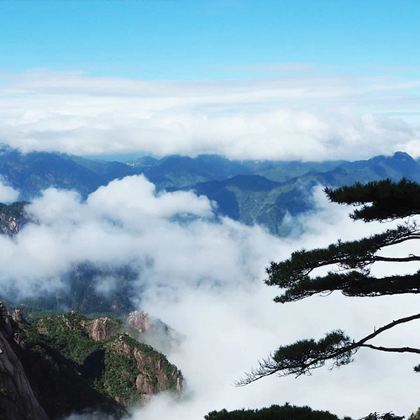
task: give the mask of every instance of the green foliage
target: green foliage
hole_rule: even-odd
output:
[[[100,389],[110,396],[125,401],[128,406],[139,400],[140,396],[137,391],[136,386],[136,379],[139,373],[135,358],[107,350],[105,353],[105,357],[104,362],[105,368],[102,375],[95,384]]]
[[[404,418],[405,417],[398,416],[391,412],[392,413],[379,414],[375,412],[376,413],[372,413],[360,420],[403,420]]]
[[[92,320],[78,313],[66,313],[46,316],[39,319],[32,324],[28,324],[25,331],[28,343],[32,350],[45,358],[49,357],[50,349],[62,356],[69,362],[75,365],[80,374],[90,385],[95,390],[106,397],[117,401],[126,406],[138,401],[142,395],[136,384],[136,380],[139,375],[147,378],[147,383],[152,385],[146,391],[153,393],[165,390],[176,390],[177,380],[180,375],[178,369],[167,360],[165,356],[146,344],[142,344],[125,334],[120,333],[122,328],[122,321],[107,318],[107,330],[116,332],[105,340],[95,341],[89,335],[89,326]],[[141,358],[142,364],[138,363],[135,353]],[[158,383],[157,377],[164,378]]]
[[[357,345],[347,336],[340,329],[326,334],[321,340],[307,339],[301,340],[289,345],[279,347],[274,354],[267,359],[260,362],[259,368],[255,369],[238,382],[238,385],[246,385],[253,381],[272,374],[277,373],[281,376],[292,375],[298,376],[310,373],[311,370],[324,366],[327,361],[332,361],[332,367],[343,366],[350,363],[354,354],[357,350]]]
[[[104,369],[95,382],[95,386],[102,390],[111,397],[124,401],[125,405],[129,405],[141,399],[142,395],[142,390],[137,388],[136,381],[138,377],[144,377],[147,383],[147,388],[153,392],[166,391],[176,391],[176,379],[178,372],[177,368],[173,365],[169,363],[165,356],[155,350],[150,346],[138,342],[126,335],[122,335],[117,338],[108,342],[105,346],[104,359]],[[134,355],[136,353],[140,353],[142,360],[141,366],[139,366]],[[159,383],[157,378],[162,376],[162,374],[166,376],[164,383]],[[123,346],[123,351],[117,350]]]
[[[355,219],[360,219],[366,221],[381,220],[401,218],[420,213],[420,184],[403,179],[397,183],[387,180],[371,182],[367,184],[356,183],[352,186],[343,187],[333,190],[328,188],[325,190],[330,199],[335,202],[343,204],[362,205],[362,207],[354,211],[351,217]]]
[[[213,411],[205,416],[205,420],[340,420],[337,416],[325,411],[321,411],[313,410],[308,407],[298,407],[287,404],[283,406],[273,405],[270,407],[257,410],[237,410],[229,412],[227,410]],[[350,418],[346,418],[347,420],[351,420]]]
[[[407,240],[420,238],[420,231],[415,223],[411,222],[386,231],[360,240],[344,242],[340,241],[325,248],[320,248],[308,251],[304,250],[293,252],[290,258],[279,263],[273,262],[267,269],[268,278],[265,283],[271,286],[276,285],[284,289],[283,295],[276,298],[277,302],[283,303],[301,299],[317,293],[328,292],[339,290],[349,296],[372,296],[407,292],[411,293],[416,290],[420,291],[419,274],[400,276],[392,276],[379,280],[369,275],[368,266],[378,261],[387,262],[394,262],[417,261],[417,256],[410,256],[403,258],[397,258],[378,256],[377,252],[385,247],[398,244]],[[341,273],[331,272],[324,276],[309,276],[314,269],[330,265],[338,265],[342,270],[353,269],[353,271]]]
[[[418,408],[416,412],[411,414],[408,418],[408,420],[420,420],[420,408]]]
[[[350,363],[354,350],[349,349],[352,343],[349,337],[345,335],[342,331],[338,330],[327,334],[325,337],[317,341],[313,339],[307,340],[301,340],[291,345],[279,347],[272,358],[276,364],[284,374],[295,374],[299,375],[305,373],[309,370],[318,367],[323,366],[327,360],[334,360],[334,366],[341,366]]]
[[[241,173],[228,179],[218,180],[212,179],[193,185],[189,185],[184,189],[192,189],[218,203],[218,213],[240,221],[246,224],[260,224],[266,227],[274,234],[284,235],[295,229],[296,225],[289,225],[285,219],[286,215],[296,215],[315,208],[310,192],[316,185],[328,185],[336,187],[361,182],[378,181],[386,177],[399,182],[404,176],[414,181],[420,181],[420,167],[409,155],[402,153],[397,153],[391,157],[381,156],[365,161],[346,163],[335,163],[315,165],[308,162],[297,166],[295,162],[246,162],[245,165],[251,173]],[[159,172],[159,165],[153,169]]]
[[[65,313],[67,314],[53,315],[39,319],[36,325],[37,331],[43,335],[43,340],[49,345],[77,364],[82,365],[87,356],[99,348],[100,343],[90,338],[86,329],[86,325],[88,318],[78,313]]]
[[[408,293],[420,293],[420,271],[409,275],[402,275],[384,276],[379,279],[366,273],[353,270],[345,273],[329,272],[325,275],[311,278],[308,275],[303,277],[289,288],[281,296],[274,298],[275,302],[285,303],[295,301],[316,294],[327,292],[340,291],[347,296],[359,296],[370,297]]]
[[[376,262],[395,263],[420,262],[420,255],[410,254],[406,256],[385,256],[379,253],[382,249],[408,241],[420,240],[420,230],[414,221],[406,221],[395,228],[359,240],[346,242],[340,241],[325,248],[295,251],[290,258],[280,262],[272,262],[267,269],[267,285],[280,287],[283,294],[275,298],[275,302],[291,302],[317,294],[339,291],[348,296],[378,296],[408,293],[420,293],[420,270],[413,274],[391,275],[378,278],[370,274],[370,266]],[[420,354],[420,349],[406,346],[396,347],[376,346],[370,342],[380,334],[398,325],[420,319],[420,313],[389,322],[372,333],[357,341],[350,340],[341,330],[332,332],[319,341],[311,339],[301,340],[293,344],[281,347],[269,358],[261,362],[259,368],[251,372],[239,384],[247,384],[253,381],[275,373],[281,376],[293,374],[298,375],[308,373],[313,369],[324,366],[327,361],[332,361],[332,367],[346,365],[352,361],[352,357],[359,348],[367,348],[387,352],[409,353]],[[372,182],[364,185],[359,183],[349,187],[342,187],[335,190],[326,189],[327,194],[332,201],[360,206],[351,216],[355,219],[383,221],[420,214],[420,185],[403,179],[397,183],[389,180]],[[313,275],[313,270],[331,266],[335,268],[322,275]],[[420,371],[420,367],[416,367],[415,371]]]

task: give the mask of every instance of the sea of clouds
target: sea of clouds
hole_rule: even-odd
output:
[[[390,154],[398,150],[420,157],[419,138],[419,81],[379,77],[363,77],[323,74],[298,74],[269,79],[238,81],[157,81],[90,76],[82,73],[62,73],[37,70],[18,74],[0,74],[0,139],[11,146],[26,151],[56,151],[77,154],[116,154],[142,151],[156,155],[214,153],[237,159],[295,159],[312,160],[368,158],[378,154]]]
[[[215,409],[255,408],[288,402],[357,417],[376,411],[407,414],[417,409],[419,376],[411,370],[420,360],[417,356],[385,354],[364,350],[357,353],[354,364],[332,371],[325,368],[299,379],[269,377],[245,387],[236,387],[234,383],[277,347],[304,337],[319,338],[332,329],[342,328],[356,340],[396,318],[419,312],[417,296],[401,296],[374,298],[347,298],[337,293],[324,297],[317,296],[299,302],[281,305],[272,300],[280,290],[264,286],[265,268],[270,261],[287,258],[293,250],[325,246],[338,239],[355,239],[390,226],[350,221],[348,214],[351,209],[328,203],[320,187],[313,191],[316,210],[293,220],[304,232],[285,238],[275,237],[259,226],[246,226],[226,218],[218,219],[214,214],[214,203],[191,192],[156,192],[154,185],[141,175],[116,180],[92,193],[84,202],[76,192],[48,189],[26,209],[35,222],[27,225],[13,238],[0,235],[0,286],[4,292],[12,285],[23,297],[63,288],[62,275],[75,264],[87,261],[101,267],[129,265],[139,268],[138,293],[133,295],[133,302],[141,302],[141,309],[159,318],[184,336],[182,343],[167,355],[182,371],[186,380],[185,396],[179,401],[168,395],[156,396],[148,405],[133,411],[134,419],[155,420],[159,418],[196,420]],[[420,346],[419,325],[414,324],[393,330],[376,341],[380,344]],[[411,242],[396,247],[391,254],[419,253],[419,245]],[[375,274],[382,275],[398,271],[398,267],[382,264],[375,267]],[[414,262],[405,269],[411,273],[419,268]]]

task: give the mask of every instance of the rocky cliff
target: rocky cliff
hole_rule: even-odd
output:
[[[20,358],[24,345],[19,333],[15,331],[14,322],[7,312],[7,310],[4,305],[0,303],[0,420],[46,420],[49,418],[39,403],[34,393],[28,378],[22,365]]]
[[[128,314],[125,325],[125,328],[131,336],[139,341],[150,345],[163,353],[171,352],[172,350],[180,345],[184,337],[178,332],[165,323],[145,312],[136,310]]]
[[[24,209],[26,203],[22,202],[19,202],[8,205],[0,203],[0,233],[5,234],[12,236],[18,233],[22,227],[27,221]]]
[[[59,419],[71,414],[84,412],[88,410],[103,413],[117,419],[126,414],[126,408],[133,404],[141,404],[148,400],[152,395],[161,391],[169,391],[179,394],[182,389],[182,374],[175,366],[169,363],[165,356],[147,345],[138,342],[123,332],[123,322],[107,317],[90,319],[77,313],[56,314],[42,317],[27,323],[19,310],[9,315],[5,307],[1,304],[0,345],[0,420],[38,420]]]

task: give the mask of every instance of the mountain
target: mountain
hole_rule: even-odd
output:
[[[286,233],[283,221],[287,214],[294,216],[313,208],[312,198],[309,192],[315,183],[306,186],[299,182],[298,178],[288,182],[280,183],[272,181],[264,177],[256,175],[242,175],[223,181],[211,181],[190,186],[185,189],[190,189],[201,195],[205,195],[217,204],[218,213],[223,216],[227,216],[233,219],[249,225],[259,224],[266,227],[274,234],[282,234]]]
[[[140,273],[129,266],[102,268],[86,262],[73,266],[68,272],[63,275],[62,280],[66,287],[53,293],[45,293],[41,296],[27,301],[20,299],[20,302],[53,311],[62,310],[71,310],[87,314],[104,313],[108,314],[121,315],[126,314],[135,309],[134,305],[131,299],[135,291]],[[111,279],[119,287],[111,287],[111,290],[102,290],[99,286],[107,283],[107,279]],[[9,291],[8,296],[13,296],[12,291]]]
[[[139,161],[130,163],[132,167],[135,171],[143,173],[146,177],[160,188],[181,188],[195,183],[213,180],[221,180],[242,174],[250,174],[253,172],[240,162],[236,161],[232,161],[220,156],[214,155],[200,155],[195,158],[174,155],[163,158],[159,160],[146,160],[143,158]]]
[[[184,156],[173,155],[160,159],[142,157],[135,161],[128,163],[134,170],[142,173],[160,188],[181,188],[195,183],[211,181],[219,181],[240,175],[259,175],[278,182],[282,182],[294,177],[303,175],[311,171],[324,172],[331,170],[339,166],[343,161],[313,162],[290,161],[232,160],[216,155],[199,155],[195,158]]]
[[[347,162],[328,172],[324,173],[324,178],[319,178],[325,182],[329,182],[333,186],[349,185],[356,182],[369,182],[388,178],[395,181],[399,180],[404,177],[415,182],[420,182],[420,163],[404,152],[397,152],[391,156],[377,156],[367,160],[363,160],[352,162]]]
[[[7,184],[20,191],[22,200],[29,200],[48,187],[55,187],[61,189],[73,189],[85,196],[100,186],[105,185],[113,179],[120,178],[134,173],[132,168],[125,164],[116,162],[95,161],[61,154],[42,152],[34,152],[25,154],[4,146],[0,151],[0,176]]]
[[[16,328],[4,305],[0,303],[0,411],[0,418],[4,419],[19,420],[33,419],[48,420],[48,416],[40,404],[35,395],[19,356],[20,356],[22,351],[14,337],[16,333]]]
[[[62,279],[66,287],[50,293],[46,292],[39,296],[26,299],[18,298],[19,291],[14,289],[12,282],[7,291],[3,289],[0,293],[0,299],[6,299],[6,293],[8,302],[18,302],[33,308],[40,308],[51,311],[73,310],[87,314],[102,313],[118,315],[126,314],[135,309],[130,298],[132,294],[140,273],[127,266],[107,268],[100,268],[88,262],[73,265],[70,270],[63,275]],[[30,220],[25,211],[26,202],[19,202],[7,205],[0,203],[0,233],[12,237],[18,233]],[[110,290],[101,290],[99,285],[111,277],[119,286]]]
[[[23,305],[32,312],[40,311],[74,311],[89,315],[104,314],[111,316],[123,316],[134,310],[136,307],[132,298],[138,290],[138,280],[141,273],[128,266],[103,268],[87,262],[73,265],[68,271],[61,275],[60,279],[65,287],[31,297],[22,297],[18,290],[14,288],[13,283],[0,290],[0,300],[4,300],[13,305]],[[113,285],[118,283],[118,287],[103,288],[111,280]]]
[[[77,313],[56,314],[41,317],[29,322],[24,319],[20,310],[15,310],[9,315],[5,306],[0,303],[0,418],[10,420],[36,420],[60,419],[73,413],[86,413],[86,410],[99,412],[117,419],[127,414],[126,408],[133,404],[147,401],[153,394],[163,391],[170,391],[176,394],[181,394],[183,380],[181,372],[173,365],[168,362],[165,356],[152,348],[135,340],[125,333],[121,321],[105,317],[90,319]]]
[[[282,225],[284,216],[288,213],[294,215],[311,208],[310,195],[305,196],[294,184],[279,183],[258,175],[240,175],[223,181],[211,181],[204,183],[200,183],[186,188],[194,191],[199,195],[204,195],[217,204],[218,213],[223,216],[227,216],[233,219],[249,225],[258,224],[268,227],[274,234],[282,234]]]
[[[220,215],[229,217],[249,225],[258,224],[265,226],[274,234],[287,234],[290,228],[284,221],[287,214],[294,216],[312,209],[314,205],[312,201],[311,190],[317,185],[336,187],[352,184],[356,182],[369,182],[389,178],[395,181],[406,178],[420,183],[420,164],[406,153],[398,152],[391,156],[378,156],[368,160],[341,163],[329,170],[316,171],[312,170],[302,175],[291,178],[281,183],[258,175],[240,175],[221,181],[210,181],[184,187],[185,190],[192,190],[199,194],[205,195],[210,199],[216,202],[218,211]]]
[[[279,235],[287,234],[290,230],[290,226],[287,222],[287,215],[294,216],[313,209],[311,190],[317,185],[336,187],[361,182],[367,182],[387,178],[398,180],[404,177],[420,183],[420,163],[406,153],[398,152],[391,156],[376,156],[371,159],[352,162],[340,161],[317,162],[279,161],[233,161],[217,155],[200,155],[194,158],[174,155],[159,159],[154,157],[144,156],[128,163],[94,160],[61,154],[38,152],[25,154],[4,146],[0,151],[0,178],[21,192],[21,199],[31,199],[47,187],[53,187],[76,190],[84,197],[99,187],[115,179],[130,175],[143,174],[156,185],[158,190],[176,191],[181,190],[193,190],[198,194],[206,196],[217,204],[217,212],[219,216],[226,216],[249,225],[258,224],[264,226],[272,233]],[[8,230],[13,229],[13,222],[5,229],[7,222],[6,207],[0,209],[0,228]],[[2,211],[5,215],[2,220]]]
[[[244,161],[243,164],[247,168],[254,174],[262,176],[274,181],[280,182],[284,182],[289,179],[302,176],[310,172],[316,172],[320,173],[327,172],[336,168],[346,162],[344,161],[307,162],[299,161]]]
[[[135,313],[130,296],[140,274],[129,267],[99,268],[87,262],[73,267],[65,276],[66,289],[19,303],[31,314],[26,321],[18,310],[10,314],[0,304],[0,419],[18,420],[63,418],[71,413],[91,409],[120,418],[132,403],[143,402],[155,393],[166,390],[180,393],[183,379],[180,371],[148,343],[164,351],[180,341],[179,335],[164,324],[141,313]],[[4,147],[0,151],[0,179],[21,191],[21,200],[31,200],[47,187],[74,189],[84,197],[100,186],[120,177],[142,173],[156,184],[159,190],[175,191],[191,190],[217,203],[217,213],[249,225],[260,224],[274,234],[283,235],[289,231],[288,215],[295,216],[314,209],[311,191],[317,185],[336,187],[357,182],[367,182],[387,178],[398,180],[404,177],[420,183],[420,163],[405,153],[398,152],[391,156],[377,156],[371,159],[352,162],[335,161],[317,162],[232,161],[218,156],[202,155],[195,158],[172,156],[160,159],[145,157],[130,163],[100,161],[54,153],[24,153]],[[26,201],[0,205],[0,234],[14,236],[29,222],[25,209]],[[278,418],[289,414],[295,418],[321,418],[319,412],[300,411],[296,407],[290,413],[282,407],[274,407],[261,412],[212,412],[207,419]],[[106,293],[98,287],[102,280],[110,277],[114,278],[120,287]],[[16,301],[12,290],[7,290],[8,302]],[[131,312],[128,321],[120,320]],[[57,313],[64,310],[77,312]]]
[[[27,223],[28,219],[25,214],[24,208],[27,203],[23,202],[17,202],[9,205],[0,203],[0,233],[9,235],[11,236],[19,232],[25,223]]]

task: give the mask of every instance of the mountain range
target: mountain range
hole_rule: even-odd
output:
[[[367,182],[387,178],[398,180],[404,177],[414,181],[420,181],[420,163],[405,152],[397,152],[391,156],[377,156],[370,159],[351,162],[344,161],[311,162],[289,161],[237,161],[214,155],[200,155],[195,158],[177,155],[158,158],[147,156],[128,162],[110,162],[63,154],[43,152],[34,152],[25,154],[4,146],[0,151],[0,176],[7,184],[20,191],[20,199],[29,201],[49,187],[77,190],[83,197],[111,181],[130,175],[144,174],[160,190],[174,191],[183,190],[191,190],[200,195],[205,195],[216,204],[217,216],[227,216],[248,225],[259,224],[266,227],[271,233],[280,235],[289,233],[283,222],[287,214],[294,216],[314,208],[311,192],[316,185],[336,187],[357,182]]]

